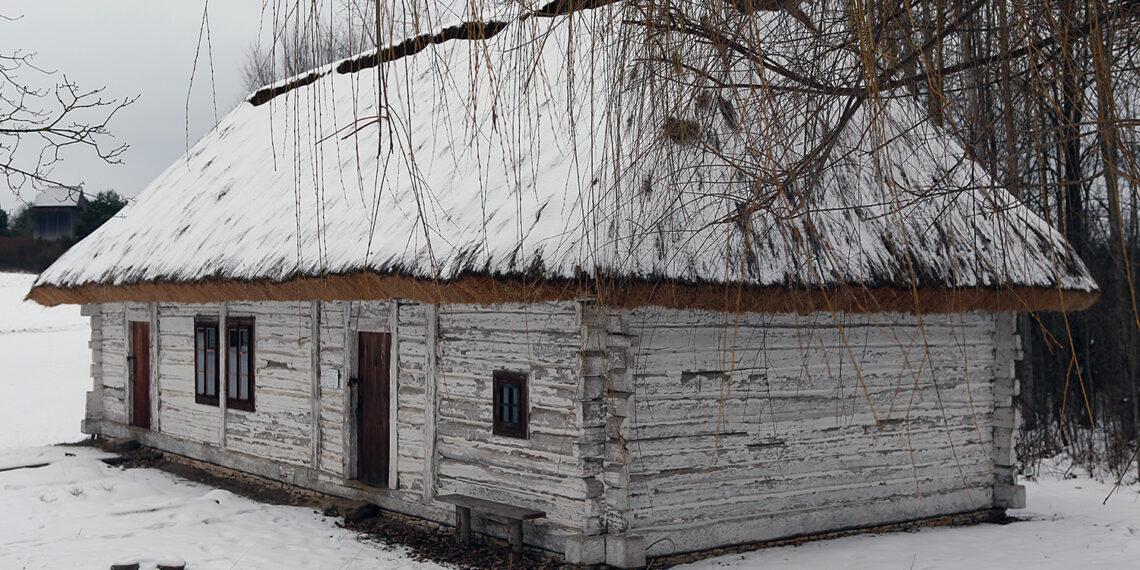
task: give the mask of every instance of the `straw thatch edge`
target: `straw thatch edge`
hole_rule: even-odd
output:
[[[482,275],[464,277],[444,282],[369,272],[317,277],[302,277],[280,282],[212,279],[195,282],[147,282],[119,285],[90,284],[73,287],[38,285],[26,297],[44,306],[118,302],[162,302],[203,303],[233,301],[373,300],[402,299],[434,303],[459,303],[486,304],[518,302],[570,301],[589,298],[614,308],[632,308],[641,306],[735,312],[780,313],[808,313],[818,311],[933,313],[1027,311],[1078,311],[1089,307],[1097,300],[1098,292],[1027,287],[957,289],[926,287],[912,289],[852,286],[824,289],[794,289],[774,287],[750,287],[732,284],[623,281],[608,283],[602,280],[543,280],[533,281]]]

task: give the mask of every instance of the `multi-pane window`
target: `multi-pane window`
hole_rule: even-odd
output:
[[[226,374],[227,406],[231,408],[253,411],[254,407],[254,383],[253,364],[254,328],[252,319],[235,319],[227,319],[226,326],[227,339],[226,358]]]
[[[526,384],[527,376],[522,373],[498,370],[493,372],[493,434],[526,439],[528,435],[527,417],[528,413],[527,390]]]
[[[218,405],[220,359],[219,352],[218,323],[214,320],[200,318],[195,320],[195,400],[199,403],[211,405]]]
[[[227,407],[250,411],[254,410],[254,376],[253,372],[254,324],[252,318],[226,318],[224,337],[217,318],[210,317],[199,317],[195,319],[194,336],[195,402],[208,405],[218,405],[220,394],[225,392]]]

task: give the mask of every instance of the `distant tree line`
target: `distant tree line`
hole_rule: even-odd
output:
[[[0,270],[42,271],[71,246],[89,235],[114,216],[127,204],[126,200],[115,191],[106,191],[97,193],[93,199],[79,198],[79,218],[74,237],[58,241],[46,241],[34,239],[34,209],[29,205],[25,205],[16,210],[14,217],[0,207]]]

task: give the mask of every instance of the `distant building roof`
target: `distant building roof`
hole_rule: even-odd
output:
[[[41,191],[36,197],[33,203],[33,207],[59,207],[78,206],[79,201],[82,196],[82,190],[73,188],[61,187],[52,187]]]

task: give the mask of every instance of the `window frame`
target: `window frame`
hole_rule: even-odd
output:
[[[220,344],[222,340],[220,331],[219,320],[215,317],[197,316],[194,320],[194,390],[196,403],[205,405],[218,406],[222,387],[222,361],[225,356]],[[198,332],[202,329],[212,329],[215,335],[214,362],[214,395],[210,396],[207,392],[199,392],[198,377],[203,372],[199,367],[199,353],[202,349],[198,339]],[[210,382],[207,377],[206,382]]]
[[[502,370],[494,370],[493,374],[492,391],[492,411],[493,435],[523,439],[529,439],[529,403],[527,386],[528,374],[521,372]],[[518,426],[505,423],[501,415],[501,388],[504,384],[517,387],[519,391],[519,422]]]
[[[224,338],[225,342],[225,391],[227,408],[251,412],[255,411],[255,353],[256,341],[254,317],[227,317],[225,326],[226,334]],[[236,389],[239,397],[230,397],[231,372],[230,367],[230,336],[233,331],[240,331],[244,329],[248,331],[249,342],[247,371],[248,379],[248,398],[240,398],[240,378],[236,378],[239,383]]]

